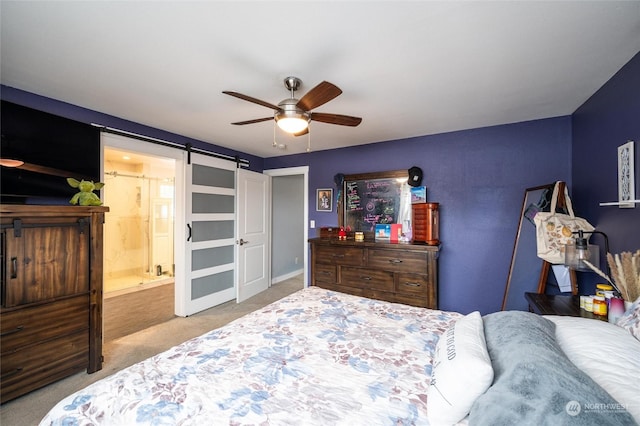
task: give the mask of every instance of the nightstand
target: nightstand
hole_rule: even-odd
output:
[[[541,315],[553,315],[566,316],[581,317],[608,321],[607,316],[595,315],[580,308],[580,296],[568,295],[553,295],[534,293],[525,293],[525,297],[529,304],[529,311]]]

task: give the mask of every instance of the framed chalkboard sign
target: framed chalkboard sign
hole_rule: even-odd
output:
[[[399,219],[404,216],[406,212],[410,210],[410,198],[405,196],[408,190],[408,171],[404,170],[361,174],[345,175],[338,207],[340,226],[348,227],[352,231],[371,233],[375,232],[375,224],[401,223]]]

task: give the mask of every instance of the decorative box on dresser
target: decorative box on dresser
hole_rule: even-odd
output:
[[[439,246],[433,246],[417,243],[389,243],[369,241],[359,242],[352,240],[340,240],[332,238],[314,238],[309,240],[311,251],[311,284],[328,289],[370,298],[434,309],[438,308],[438,264]]]
[[[102,368],[103,226],[106,207],[18,205],[0,205],[1,288],[2,296],[0,311],[0,402],[5,402],[82,370],[92,373]]]

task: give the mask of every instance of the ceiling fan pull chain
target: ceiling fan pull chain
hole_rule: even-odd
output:
[[[274,119],[273,124],[273,143],[272,147],[276,148],[277,147],[276,134],[276,122]]]
[[[310,136],[311,134],[310,127],[309,125],[308,130],[309,130],[307,134],[308,135],[307,152],[308,153],[312,152],[311,151],[310,142]]]

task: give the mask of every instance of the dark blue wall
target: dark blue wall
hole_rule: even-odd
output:
[[[573,158],[572,187],[574,206],[581,216],[587,218],[596,229],[608,234],[611,253],[640,250],[640,203],[634,209],[622,209],[616,206],[602,207],[598,203],[618,200],[617,173],[617,147],[631,140],[635,141],[635,173],[636,199],[640,193],[640,54],[638,54],[572,115],[573,137],[572,154]],[[580,277],[583,285],[582,292],[591,293],[594,283],[603,281],[594,274],[586,273]],[[603,240],[597,234],[591,241],[596,244],[603,245]]]
[[[265,169],[309,165],[309,203],[310,219],[315,219],[317,227],[337,224],[337,214],[315,212],[315,188],[335,187],[333,177],[336,173],[347,174],[406,169],[412,166],[419,166],[424,172],[423,185],[427,186],[428,201],[440,203],[440,239],[442,243],[439,279],[439,304],[441,309],[454,310],[465,313],[476,310],[486,313],[500,310],[525,188],[551,183],[557,180],[570,181],[571,121],[570,116],[463,131],[312,153],[265,159]],[[315,235],[315,230],[309,230],[309,236]]]
[[[261,172],[263,168],[263,162],[262,158],[204,142],[159,129],[140,124],[110,115],[94,111],[53,99],[37,95],[0,84],[0,99],[53,114],[87,124],[96,124],[179,144],[184,145],[190,142],[193,147],[231,156],[239,155],[241,158],[249,160],[251,170]]]

